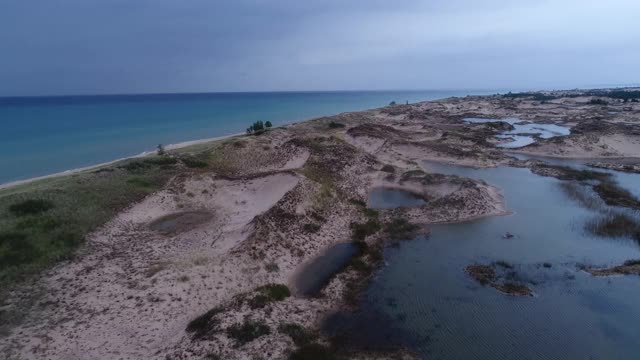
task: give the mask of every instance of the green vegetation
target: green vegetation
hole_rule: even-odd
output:
[[[608,102],[604,100],[600,99],[591,99],[588,103],[588,104],[593,105],[608,105]]]
[[[365,241],[366,237],[374,234],[378,232],[382,227],[378,219],[370,219],[364,223],[352,223],[351,226],[352,236],[352,240],[357,241]]]
[[[415,224],[410,223],[409,221],[403,218],[395,218],[389,222],[385,226],[384,231],[391,239],[396,240],[407,239],[412,238],[415,234],[420,228],[420,226]]]
[[[283,323],[279,325],[278,330],[280,333],[288,335],[297,346],[303,346],[308,344],[313,341],[315,336],[302,326],[294,323]]]
[[[37,199],[30,199],[11,205],[8,210],[14,215],[20,217],[30,215],[36,215],[44,212],[54,207],[53,203],[47,200]]]
[[[334,360],[338,358],[330,348],[326,346],[315,343],[311,343],[303,346],[299,348],[290,354],[289,360]]]
[[[317,224],[311,223],[306,223],[308,224],[304,224],[303,229],[306,233],[315,233],[320,230],[321,226]]]
[[[632,217],[623,213],[611,213],[599,219],[593,220],[586,224],[586,227],[590,232],[599,236],[610,237],[628,237],[640,241],[640,223]]]
[[[278,284],[267,284],[269,285],[262,286],[256,289],[258,293],[256,296],[248,300],[248,304],[252,309],[261,308],[272,302],[281,301],[287,298],[292,294],[289,289],[286,285]]]
[[[82,244],[85,236],[103,224],[128,205],[140,200],[150,193],[162,187],[176,172],[175,164],[178,160],[165,156],[154,156],[149,158],[124,161],[117,165],[67,176],[41,180],[0,190],[0,289],[8,290],[10,285],[35,273],[60,260],[70,258],[78,246]]]
[[[259,135],[261,134],[266,130],[272,127],[272,123],[269,121],[264,122],[262,121],[256,121],[250,126],[246,129],[247,134]]]
[[[618,206],[640,209],[640,200],[634,197],[630,192],[611,181],[602,181],[597,185],[593,186],[593,188],[604,201],[607,205]]]
[[[193,337],[198,339],[205,338],[209,334],[214,333],[219,331],[218,322],[213,318],[224,310],[221,308],[217,307],[210,310],[204,314],[197,317],[188,323],[186,330],[187,332],[191,333]]]
[[[336,122],[332,120],[329,124],[328,127],[332,129],[343,128],[345,127],[345,125],[341,123]]]
[[[254,340],[262,336],[270,334],[271,330],[267,324],[261,321],[253,321],[247,320],[242,324],[236,324],[228,328],[226,332],[229,337],[235,339],[238,346],[241,346]]]
[[[395,169],[396,170],[394,166],[387,164],[388,165],[384,165],[381,169],[381,171],[391,173],[395,173]]]
[[[640,265],[640,259],[632,259],[634,260],[629,260],[625,261],[623,265],[626,266],[635,266]]]
[[[396,101],[391,101],[389,104],[389,106],[393,106],[397,105]]]
[[[189,168],[206,168],[210,165],[207,161],[191,156],[183,156],[179,158],[181,159],[180,160],[183,164]]]

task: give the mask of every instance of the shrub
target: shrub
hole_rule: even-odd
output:
[[[312,223],[308,223],[303,226],[303,230],[308,233],[315,233],[320,230],[321,226],[317,224]]]
[[[265,269],[269,272],[277,272],[280,270],[278,264],[274,262],[275,263],[270,263],[265,265]]]
[[[185,157],[181,158],[181,160],[184,165],[190,168],[204,168],[208,167],[208,163],[205,161],[191,157]]]
[[[333,129],[340,128],[344,128],[345,126],[344,124],[333,121],[331,121],[328,126],[329,128]]]
[[[256,121],[248,128],[247,129],[247,133],[249,134],[253,134],[257,135],[263,132],[265,128],[265,123],[262,121]]]
[[[237,345],[241,346],[258,338],[262,336],[270,334],[271,332],[270,328],[264,322],[260,321],[255,322],[248,320],[241,324],[236,324],[228,328],[226,332],[228,336],[236,340]]]
[[[303,326],[293,323],[281,323],[278,328],[279,332],[287,335],[291,338],[295,345],[299,346],[303,346],[310,343],[313,339],[313,337]]]
[[[588,104],[593,105],[608,105],[608,102],[604,100],[600,99],[591,99],[588,103]]]
[[[218,323],[214,320],[214,316],[221,312],[223,309],[216,307],[197,317],[189,322],[186,329],[187,332],[192,333],[194,338],[201,338],[205,337],[209,333],[218,331]]]
[[[389,106],[393,106],[397,105],[396,101],[391,101],[389,104]]]
[[[266,129],[267,128],[271,128],[272,127],[272,123],[270,121],[266,121],[264,125]]]
[[[157,154],[161,156],[166,154],[165,148],[163,144],[158,144],[157,147]]]
[[[303,346],[291,353],[289,357],[290,360],[334,360],[338,358],[328,347],[316,343],[312,343]]]
[[[391,221],[385,225],[385,232],[389,235],[391,239],[397,240],[410,238],[413,237],[416,231],[419,230],[420,226],[415,224],[410,223],[409,221],[403,218],[395,218]]]
[[[391,173],[395,173],[395,167],[391,165],[387,164],[388,165],[384,165],[381,169],[381,171]]]
[[[364,223],[351,223],[352,237],[353,241],[363,241],[368,236],[374,234],[380,230],[381,226],[380,222],[376,219],[371,219]]]
[[[285,299],[291,295],[289,288],[285,285],[281,284],[269,284],[264,286],[259,287],[257,290],[269,297],[273,301],[281,301]]]
[[[14,204],[9,207],[9,211],[16,216],[21,216],[34,215],[42,213],[47,211],[53,208],[54,204],[50,201],[41,199],[31,199],[18,203]]]

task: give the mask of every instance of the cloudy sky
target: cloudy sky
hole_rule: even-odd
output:
[[[230,91],[391,89],[424,89],[567,88],[640,83],[640,0],[384,0],[228,0],[1,0],[0,5],[0,95],[18,95]]]

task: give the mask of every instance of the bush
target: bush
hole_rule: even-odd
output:
[[[381,228],[380,222],[376,219],[371,219],[364,223],[351,223],[352,237],[353,241],[364,241],[367,236],[372,235],[379,231]]]
[[[308,233],[315,233],[320,230],[321,226],[317,224],[312,223],[308,223],[303,226],[303,230]]]
[[[281,301],[285,299],[291,295],[289,288],[285,285],[281,284],[269,284],[264,286],[259,287],[257,290],[269,297],[273,301]]]
[[[604,100],[600,99],[591,99],[588,103],[588,104],[593,105],[608,105],[608,102]]]
[[[295,345],[299,346],[303,346],[310,343],[313,339],[313,337],[303,326],[293,323],[283,323],[279,325],[278,330],[279,332],[287,335],[291,338]]]
[[[34,215],[42,213],[47,211],[53,208],[54,204],[48,200],[36,199],[31,199],[18,203],[14,204],[9,207],[9,211],[16,216],[21,216]]]
[[[403,218],[395,218],[385,225],[385,232],[389,235],[391,239],[396,240],[407,239],[413,237],[416,231],[420,229],[420,226],[415,224],[410,223],[409,221]]]
[[[327,347],[316,343],[312,343],[303,346],[291,353],[289,357],[290,360],[334,360],[338,357]]]
[[[329,128],[333,129],[340,128],[344,128],[345,126],[344,124],[333,121],[331,121],[328,126]]]
[[[264,125],[266,129],[267,128],[271,128],[272,127],[272,123],[270,121],[266,121]]]
[[[262,336],[270,334],[271,332],[270,328],[264,322],[260,321],[256,322],[248,320],[241,325],[237,324],[232,326],[227,329],[227,335],[232,338],[235,339],[238,346],[241,346],[258,338]]]
[[[184,165],[190,168],[204,168],[208,167],[208,163],[205,161],[201,160],[191,157],[184,157],[180,159]]]
[[[217,326],[217,322],[212,318],[223,310],[220,308],[214,308],[197,317],[189,322],[186,329],[187,332],[192,333],[194,338],[202,338],[208,334],[219,330]]]

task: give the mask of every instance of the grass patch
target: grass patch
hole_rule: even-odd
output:
[[[314,336],[302,326],[298,324],[292,323],[281,323],[278,328],[278,331],[283,334],[287,335],[291,338],[295,345],[300,346],[304,346],[310,343],[314,340]]]
[[[187,332],[192,334],[193,338],[204,338],[209,334],[217,332],[220,330],[217,322],[214,318],[218,313],[222,312],[223,308],[216,307],[197,317],[189,322],[186,328]]]
[[[13,204],[9,207],[9,211],[14,215],[20,217],[31,215],[35,215],[40,214],[49,210],[53,208],[54,204],[50,201],[41,199],[29,199]]]
[[[328,347],[320,344],[313,343],[302,346],[290,354],[289,360],[333,360],[338,359],[337,355]]]
[[[352,240],[357,241],[365,241],[366,237],[374,234],[378,232],[382,227],[378,219],[370,219],[365,223],[352,223],[351,226],[352,236]]]
[[[390,238],[394,240],[409,239],[415,236],[416,232],[420,229],[420,226],[415,224],[410,223],[409,221],[403,218],[395,218],[387,223],[384,229],[385,233],[389,235]]]
[[[265,270],[268,272],[277,272],[280,270],[278,264],[274,262],[265,265]]]
[[[229,337],[234,339],[237,345],[241,346],[254,340],[262,336],[270,334],[271,330],[267,324],[261,321],[252,321],[248,320],[241,324],[236,324],[228,328],[226,332]]]
[[[614,206],[619,206],[640,209],[640,201],[633,196],[630,192],[622,188],[615,183],[610,181],[603,181],[593,187],[594,191],[604,200],[607,205]]]
[[[182,163],[186,166],[190,168],[206,168],[210,165],[206,161],[192,157],[188,156],[185,156],[180,159]]]
[[[319,231],[321,227],[320,225],[312,223],[306,223],[308,224],[304,224],[303,228],[304,232],[309,233],[315,233]]]
[[[66,176],[49,178],[0,190],[0,235],[2,239],[0,247],[0,296],[16,282],[23,280],[56,262],[72,257],[76,248],[83,243],[85,236],[103,224],[132,203],[139,201],[152,192],[162,187],[176,172],[153,164],[164,164],[174,161],[158,157],[157,159],[126,161],[98,171],[88,171]],[[125,167],[136,163],[134,172]]]
[[[345,124],[339,123],[340,122],[331,121],[328,125],[328,127],[332,129],[343,128],[345,127]]]
[[[265,307],[268,303],[274,302],[281,301],[292,295],[289,289],[286,285],[278,284],[269,284],[257,288],[258,294],[254,297],[248,300],[249,306],[253,309],[261,308]]]

